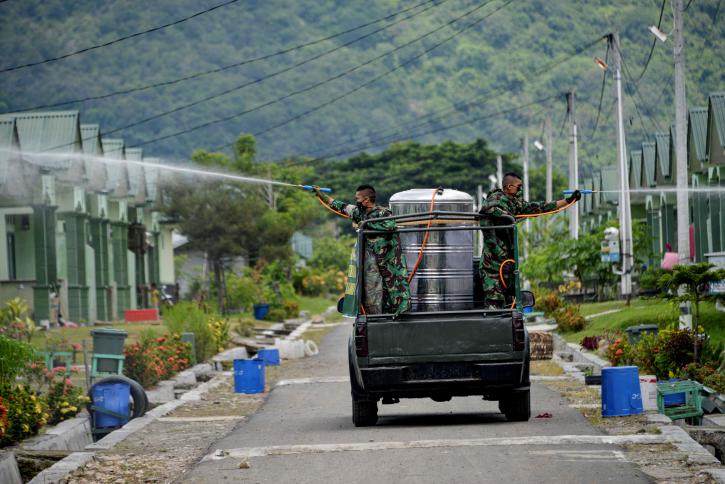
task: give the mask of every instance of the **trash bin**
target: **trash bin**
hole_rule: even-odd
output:
[[[181,335],[181,341],[186,342],[191,344],[191,363],[194,364],[196,363],[195,354],[195,334],[192,332],[182,332]]]
[[[130,417],[129,410],[130,384],[126,383],[102,383],[91,386],[92,408],[94,427],[99,428],[116,427],[121,426],[128,422]]]
[[[630,344],[637,344],[643,334],[658,334],[658,326],[651,324],[642,324],[644,325],[629,326],[626,330]]]
[[[254,303],[253,308],[254,318],[258,320],[263,320],[266,316],[268,314],[270,305],[265,303],[255,304]]]
[[[106,328],[92,330],[91,334],[93,338],[93,358],[97,360],[95,368],[95,372],[100,373],[110,373],[119,374],[122,367],[118,362],[123,360],[123,348],[125,340],[128,334],[126,331]],[[116,358],[103,357],[105,355],[112,356],[116,356]]]
[[[602,411],[602,417],[612,417],[633,415],[643,413],[643,409],[638,371],[638,367],[634,366],[625,366],[621,367],[611,367],[603,368],[601,374],[601,383],[602,389],[601,393]]]

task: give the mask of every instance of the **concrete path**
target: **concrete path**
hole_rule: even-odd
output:
[[[308,380],[291,380],[275,388],[262,408],[212,447],[202,461],[180,480],[189,483],[252,482],[267,483],[357,483],[526,482],[548,483],[651,482],[647,476],[625,460],[621,445],[661,442],[663,438],[657,435],[609,436],[593,428],[583,416],[556,393],[536,381],[532,388],[532,416],[548,411],[552,418],[535,418],[523,423],[508,423],[498,411],[496,402],[486,402],[477,397],[457,398],[440,404],[429,400],[404,400],[399,404],[379,407],[380,419],[377,427],[355,428],[351,420],[351,403],[347,379],[346,342],[350,325],[341,325],[323,339],[320,357],[309,359]]]

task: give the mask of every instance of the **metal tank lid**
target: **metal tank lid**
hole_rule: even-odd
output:
[[[430,202],[434,188],[417,188],[396,193],[390,197],[389,202],[391,205],[399,203],[405,203]],[[472,196],[465,192],[452,189],[444,189],[442,194],[435,195],[436,204],[455,203],[473,203],[474,200]]]

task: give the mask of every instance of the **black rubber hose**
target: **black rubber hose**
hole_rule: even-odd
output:
[[[146,413],[148,406],[148,398],[142,386],[134,380],[122,375],[114,375],[112,376],[104,377],[94,383],[88,393],[88,395],[91,400],[87,407],[90,414],[91,410],[90,407],[92,404],[92,388],[99,384],[125,383],[129,384],[131,396],[133,400],[133,411],[130,418],[132,419],[141,417]]]

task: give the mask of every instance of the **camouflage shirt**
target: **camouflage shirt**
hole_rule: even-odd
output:
[[[329,202],[332,208],[349,216],[353,223],[359,224],[363,221],[392,216],[392,212],[388,209],[384,207],[378,206],[373,207],[368,213],[361,210],[355,205],[346,203],[342,201],[330,199]],[[379,254],[383,252],[387,249],[396,248],[399,244],[399,237],[385,234],[378,235],[370,234],[366,239],[367,246],[371,249],[373,253]],[[372,221],[365,224],[365,228],[370,230],[393,231],[397,228],[394,220],[383,220],[381,221]]]
[[[556,210],[557,206],[557,202],[530,202],[524,201],[520,190],[516,197],[509,197],[500,189],[496,189],[490,193],[482,203],[479,213],[484,216],[480,219],[480,225],[493,225],[491,218],[506,216],[516,217],[517,215],[536,214]]]

